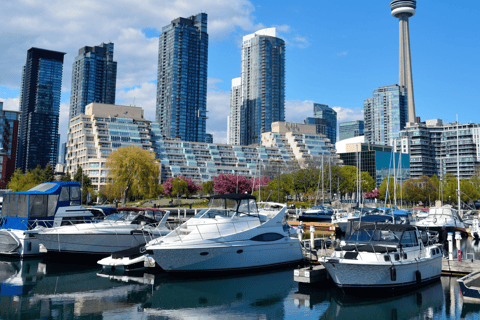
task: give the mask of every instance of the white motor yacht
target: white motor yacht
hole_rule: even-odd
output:
[[[430,282],[439,278],[441,274],[442,264],[442,253],[441,246],[435,243],[434,239],[429,237],[427,233],[421,234],[417,227],[409,225],[370,223],[359,223],[344,244],[336,249],[331,256],[320,259],[321,264],[325,267],[336,285],[346,292],[363,292],[367,289],[394,291],[394,292],[410,288]]]
[[[132,207],[122,207],[117,209],[118,213],[111,215],[101,222],[97,223],[86,223],[29,231],[35,234],[40,244],[42,249],[49,253],[69,253],[94,254],[98,256],[107,256],[115,252],[128,249],[143,244],[152,239],[168,234],[171,231],[165,226],[169,212],[154,208]]]
[[[430,230],[436,231],[440,233],[440,236],[442,231],[451,232],[459,231],[465,234],[466,232],[466,228],[456,209],[455,209],[450,205],[442,205],[444,206],[434,207],[430,207],[427,217],[415,223],[416,226],[421,227],[427,228]]]
[[[294,231],[286,221],[286,204],[271,203],[266,210],[258,210],[255,197],[247,194],[227,194],[214,196],[210,199],[209,208],[200,211],[197,215],[181,225],[165,237],[153,240],[146,245],[146,250],[165,271],[172,272],[193,272],[220,271],[261,268],[295,263],[303,259],[301,244]]]

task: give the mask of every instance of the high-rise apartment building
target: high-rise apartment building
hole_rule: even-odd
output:
[[[64,53],[36,48],[32,48],[27,51],[27,56],[26,63],[23,70],[20,99],[20,106],[21,116],[20,129],[16,167],[26,170],[34,169],[38,165],[45,167],[47,163],[55,164],[57,162],[58,150],[58,137],[59,115]]]
[[[408,123],[404,130],[400,131],[400,137],[396,142],[396,149],[398,152],[409,153],[411,160],[411,178],[419,178],[424,175],[429,176],[436,175],[441,179],[447,172],[457,177],[457,159],[461,179],[467,179],[474,175],[476,167],[480,165],[480,125],[475,123],[459,124],[455,122],[451,123],[444,123],[439,119],[434,119],[423,122],[413,123]],[[459,146],[458,151],[459,157],[457,157],[457,141]]]
[[[305,121],[306,124],[312,124],[316,125],[317,129],[317,133],[326,135],[326,136],[334,146],[336,142],[337,112],[325,104],[313,103],[313,109],[314,117],[308,117]]]
[[[11,177],[15,170],[15,166],[17,146],[20,112],[17,111],[3,110],[3,102],[0,102],[0,189],[6,189]]]
[[[285,41],[276,37],[276,28],[266,28],[243,37],[242,51],[241,76],[242,104],[240,115],[240,145],[260,144],[262,133],[269,132],[273,122],[281,121],[285,121]]]
[[[92,47],[88,46],[80,48],[73,64],[72,71],[72,76],[69,119],[85,112],[85,105],[92,103],[96,103],[115,104],[115,99],[117,68],[117,62],[113,61],[114,43],[102,43],[101,45]]]
[[[351,121],[340,123],[339,124],[339,141],[346,139],[364,135],[364,121],[362,120],[354,120],[356,121]]]
[[[240,117],[242,105],[242,94],[241,77],[232,79],[232,83],[230,99],[230,114],[228,118],[228,139],[227,143],[234,145],[240,145],[240,130],[241,126],[240,123],[241,119]]]
[[[157,80],[156,120],[160,125],[161,132],[168,138],[179,138],[185,141],[193,141],[204,142],[206,130],[206,111],[208,47],[207,20],[207,14],[202,13],[188,18],[177,18],[168,25],[162,28],[162,32],[159,37],[159,50]]]
[[[407,96],[408,114],[408,122],[414,123],[418,121],[415,114],[415,109],[413,85],[413,81],[411,59],[410,48],[409,25],[409,18],[416,14],[416,0],[391,0],[390,4],[391,6],[391,15],[399,19],[399,85],[403,94]]]
[[[364,108],[365,126],[364,130],[365,136],[365,141],[372,144],[385,145],[393,145],[394,139],[398,138],[400,131],[404,128],[407,121],[407,106],[403,92],[401,87],[397,85],[388,85],[390,86],[379,87],[373,91],[373,97],[367,98],[364,102]]]

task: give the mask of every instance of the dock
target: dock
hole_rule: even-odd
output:
[[[442,264],[442,275],[457,276],[463,276],[476,271],[480,270],[480,260],[461,260],[463,261],[443,259]]]
[[[313,266],[294,270],[294,281],[305,284],[311,284],[324,281],[328,279],[328,274],[325,268],[321,265],[311,265]]]
[[[293,227],[298,227],[301,223],[306,229],[307,227],[306,231],[312,224],[314,226],[316,231],[320,231],[322,232],[334,234],[336,229],[336,228],[332,223],[318,222],[304,222],[292,220],[287,221],[287,223]]]

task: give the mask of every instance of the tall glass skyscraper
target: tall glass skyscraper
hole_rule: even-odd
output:
[[[406,98],[403,92],[403,88],[397,85],[388,85],[390,86],[379,87],[373,91],[373,97],[367,98],[364,102],[365,132],[365,141],[372,144],[387,145],[393,146],[394,139],[398,138],[401,130],[403,130],[406,124],[408,115],[408,106],[406,102]]]
[[[15,164],[17,151],[18,133],[20,112],[16,111],[3,110],[3,102],[0,102],[0,189],[6,189],[11,176],[15,170]]]
[[[314,118],[310,117],[305,120],[305,123],[309,124],[313,124],[317,125],[317,133],[325,134],[332,144],[336,144],[337,122],[337,112],[325,104],[314,103],[313,108]]]
[[[241,77],[232,79],[231,93],[230,96],[230,114],[228,118],[228,132],[227,143],[234,145],[240,145],[240,127],[241,119],[240,115],[242,106],[242,94]]]
[[[115,104],[115,99],[117,68],[117,62],[113,61],[114,43],[102,43],[101,45],[92,47],[86,46],[79,49],[78,55],[73,62],[69,119],[85,112],[85,106],[91,103],[96,103]]]
[[[177,18],[168,25],[162,28],[162,32],[159,37],[159,51],[157,81],[156,120],[160,125],[162,134],[169,138],[179,138],[185,141],[205,142],[206,129],[206,105],[208,49],[207,14],[202,13],[188,18]]]
[[[240,144],[244,145],[257,144],[261,142],[261,133],[271,131],[271,123],[279,121],[285,121],[285,41],[276,37],[276,28],[267,28],[243,37],[241,73],[242,99],[242,103],[240,115]]]
[[[354,120],[356,121],[351,121],[340,123],[339,124],[339,141],[346,139],[364,135],[364,121],[360,120]]]
[[[47,163],[55,164],[57,161],[58,149],[58,135],[60,100],[63,68],[63,61],[65,53],[36,48],[32,48],[27,51],[26,63],[23,69],[20,100],[21,121],[20,126],[20,137],[18,142],[17,167],[25,171],[33,169],[38,165],[45,167]]]

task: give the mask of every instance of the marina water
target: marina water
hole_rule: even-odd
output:
[[[251,274],[226,276],[211,278],[189,278],[175,277],[161,271],[151,274],[137,273],[129,275],[111,273],[105,275],[98,265],[66,264],[45,260],[0,260],[0,319],[209,319],[412,319],[480,319],[480,305],[464,304],[457,282],[455,277],[442,277],[440,281],[400,296],[382,298],[346,296],[332,285],[320,284],[310,288],[299,287],[293,280],[293,269],[287,269]],[[478,260],[480,245],[469,240],[464,242],[462,246],[465,252],[474,252]]]

